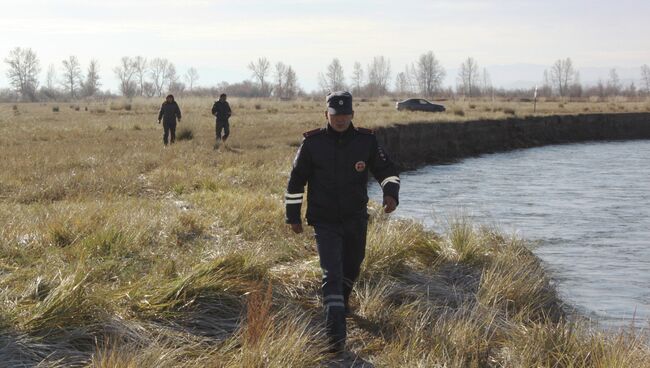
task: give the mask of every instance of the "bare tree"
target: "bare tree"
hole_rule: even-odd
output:
[[[136,93],[136,85],[133,79],[136,72],[136,65],[133,59],[126,56],[121,58],[121,63],[119,67],[114,68],[114,72],[119,80],[120,84],[119,88],[122,95],[129,98],[133,97]]]
[[[619,94],[621,90],[621,82],[617,72],[615,68],[614,68],[610,70],[609,78],[607,82],[607,94],[613,96],[615,96]]]
[[[634,82],[630,82],[630,83],[625,89],[622,94],[628,97],[636,97],[638,94],[637,88]]]
[[[82,86],[83,88],[83,95],[87,97],[94,96],[98,92],[101,85],[99,82],[100,78],[99,73],[99,63],[95,60],[91,60],[88,69],[85,81]]]
[[[291,99],[295,98],[299,91],[298,80],[295,72],[291,66],[288,66],[286,70],[285,83],[284,89],[286,98]]]
[[[167,87],[167,92],[174,94],[179,94],[184,92],[186,87],[184,83],[180,82],[180,78],[173,63],[169,62],[165,71],[163,75],[163,85]]]
[[[69,93],[71,98],[73,99],[77,97],[77,93],[81,86],[83,79],[80,64],[76,56],[69,56],[69,58],[62,61],[63,67],[63,78],[62,83],[64,87],[65,91]]]
[[[599,79],[596,86],[596,89],[599,97],[602,99],[606,96],[606,89],[602,79]]]
[[[415,77],[420,88],[420,92],[427,97],[432,97],[440,88],[445,75],[446,74],[444,69],[434,55],[432,51],[429,52],[420,56],[417,63],[417,67],[415,70]]]
[[[411,65],[406,65],[405,69],[405,73],[409,87],[409,91],[412,93],[419,90],[420,89],[420,85],[418,81],[417,72],[416,68],[413,62]]]
[[[353,68],[351,79],[352,85],[352,93],[356,95],[362,94],[361,93],[364,81],[364,72],[362,66],[360,62],[355,62]]]
[[[266,82],[266,78],[270,70],[270,63],[267,58],[262,57],[255,61],[249,63],[248,67],[252,72],[252,76],[259,82],[261,92],[264,96],[268,96],[269,91]]]
[[[143,95],[147,97],[152,97],[156,96],[156,90],[153,83],[149,81],[145,81],[143,85]]]
[[[478,64],[472,57],[468,57],[461,65],[459,70],[458,77],[458,83],[460,91],[467,96],[471,97],[479,95],[479,90],[478,86],[479,82],[479,68]]]
[[[6,74],[14,90],[20,95],[22,100],[36,101],[36,90],[38,86],[38,75],[40,72],[40,63],[35,53],[29,48],[23,49],[18,47],[10,51],[9,56],[4,61],[9,67]]]
[[[187,82],[190,92],[193,91],[194,84],[198,81],[199,77],[198,71],[193,67],[192,67],[187,70],[185,77],[185,79]]]
[[[490,75],[489,74],[486,68],[483,68],[483,71],[481,77],[481,90],[482,90],[484,94],[493,95],[493,88]]]
[[[650,94],[650,67],[646,64],[644,64],[641,68],[641,75],[642,83],[647,94]]]
[[[575,72],[573,77],[572,82],[568,87],[568,96],[571,97],[581,97],[583,93],[583,90],[582,85],[580,81],[580,74],[579,72]]]
[[[390,60],[383,56],[375,56],[368,68],[368,93],[373,96],[385,95],[388,90],[388,85],[390,81],[391,69]]]
[[[147,59],[141,56],[137,56],[132,59],[133,64],[135,71],[135,76],[138,82],[138,89],[137,94],[141,96],[145,94],[146,75],[148,71],[148,63]]]
[[[555,87],[559,94],[559,95],[563,97],[568,95],[568,90],[573,80],[575,73],[572,62],[570,58],[567,58],[563,60],[561,59],[556,61],[554,65],[551,68],[550,77],[552,85]]]
[[[274,95],[279,98],[283,98],[284,96],[286,85],[286,80],[287,66],[282,62],[278,62],[275,66],[275,80]]]
[[[331,91],[337,91],[346,89],[345,84],[344,70],[338,58],[334,58],[328,66],[326,76],[327,83]]]
[[[175,88],[170,88],[173,83],[177,83],[177,79],[178,79],[174,65],[166,59],[162,58],[154,58],[149,64],[150,68],[149,70],[154,91],[154,94],[161,97],[165,91],[165,89],[171,90]]]
[[[56,68],[54,64],[50,64],[46,75],[46,88],[51,91],[55,91],[56,87],[55,85],[57,77],[56,72]]]
[[[402,96],[410,93],[411,91],[411,85],[409,81],[409,78],[407,74],[408,70],[408,65],[407,68],[407,72],[398,72],[395,78],[395,93],[400,96]]]

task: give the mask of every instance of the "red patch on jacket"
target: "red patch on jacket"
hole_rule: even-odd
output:
[[[366,163],[362,161],[360,161],[355,164],[355,170],[359,172],[363,172],[364,171],[366,167]]]

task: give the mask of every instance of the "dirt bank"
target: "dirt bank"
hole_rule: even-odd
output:
[[[405,169],[411,169],[421,165],[449,162],[467,157],[483,154],[545,145],[591,141],[610,140],[650,139],[650,113],[621,113],[613,114],[560,115],[537,117],[513,118],[502,120],[486,120],[462,122],[436,123],[417,122],[396,124],[389,127],[377,129],[376,133],[380,142],[391,154],[395,161]]]

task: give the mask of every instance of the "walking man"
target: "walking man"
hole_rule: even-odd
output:
[[[177,122],[177,119],[180,124],[181,118],[181,111],[178,105],[175,101],[173,95],[169,94],[166,98],[161,107],[158,117],[158,123],[160,124],[162,119],[164,131],[163,138],[163,142],[165,146],[170,142],[171,144],[175,144],[175,134]],[[170,141],[168,139],[171,134]]]
[[[304,185],[308,186],[307,194],[308,204],[306,215],[308,224],[314,227],[317,248],[323,273],[322,292],[327,333],[332,353],[344,352],[346,335],[346,314],[349,310],[349,302],[354,282],[358,277],[365,252],[368,215],[367,210],[367,192],[368,170],[372,173],[383,189],[383,206],[386,213],[393,212],[397,207],[400,182],[396,168],[378,142],[372,130],[355,127],[352,123],[353,113],[352,96],[348,91],[328,93],[326,100],[327,108],[325,115],[328,122],[326,127],[307,132],[294,160],[285,198],[286,208],[286,221],[295,233],[302,233],[301,206],[304,195]]]
[[[212,108],[212,113],[216,118],[216,141],[215,148],[219,148],[219,143],[222,142],[225,144],[230,132],[229,125],[229,117],[231,116],[232,112],[228,102],[226,100],[228,96],[224,93],[225,94],[221,94],[219,100],[215,102]]]

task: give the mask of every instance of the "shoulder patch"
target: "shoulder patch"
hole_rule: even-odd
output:
[[[325,130],[324,128],[317,128],[303,133],[304,138],[308,138],[322,133],[326,131]]]
[[[357,131],[363,134],[374,135],[374,130],[360,127],[359,128],[358,126]]]

